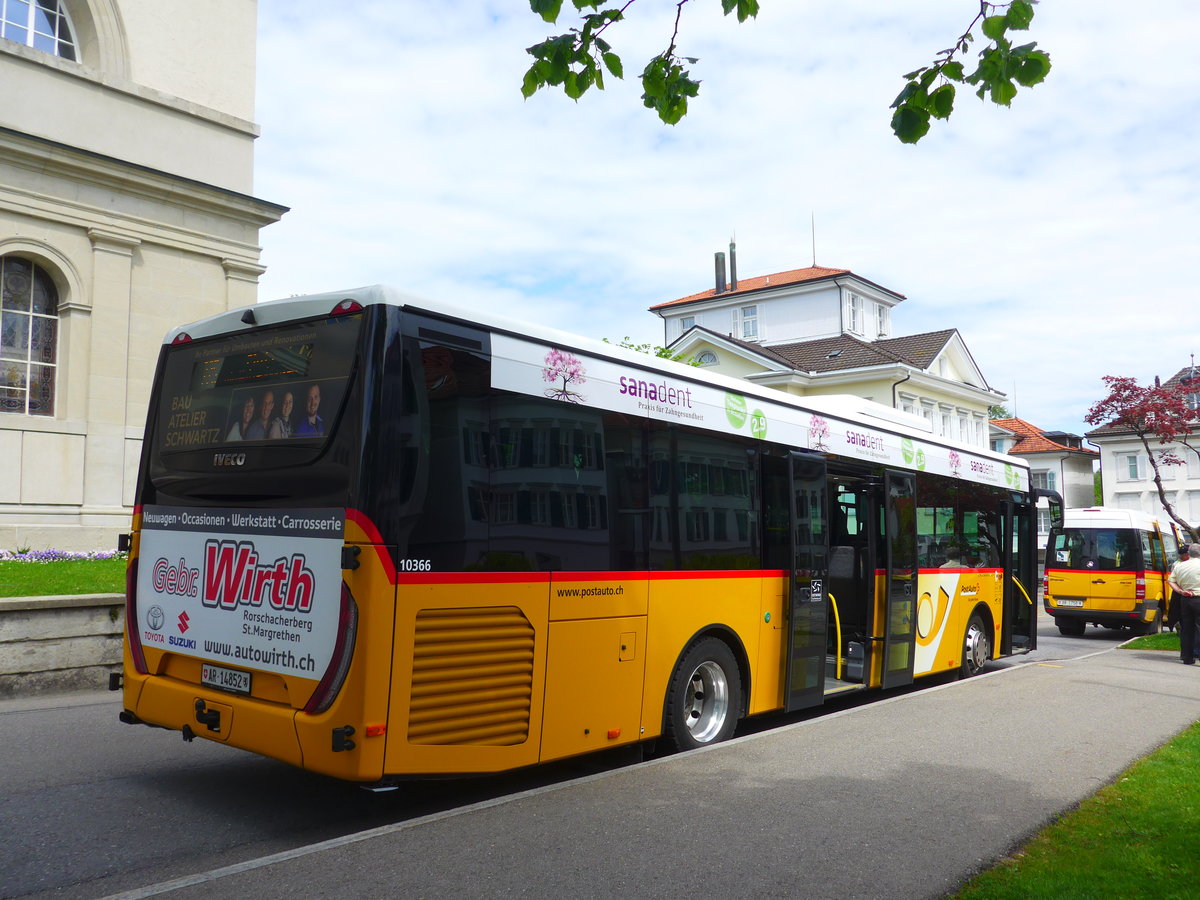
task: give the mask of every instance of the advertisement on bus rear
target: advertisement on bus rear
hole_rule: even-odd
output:
[[[344,509],[263,510],[206,509],[148,506],[143,509],[137,588],[137,625],[143,646],[239,667],[316,679],[321,677],[330,662],[336,639],[341,599],[341,550],[344,533]]]

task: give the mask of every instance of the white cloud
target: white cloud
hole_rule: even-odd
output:
[[[817,262],[847,268],[908,296],[893,321],[900,334],[957,326],[992,386],[1013,394],[1016,413],[1047,429],[1083,430],[1082,415],[1100,393],[1102,374],[1172,375],[1197,348],[1187,316],[1196,294],[1190,278],[1200,232],[1200,63],[1190,37],[1200,31],[1200,8],[1182,0],[1164,0],[1131,13],[1111,0],[1061,0],[1039,5],[1031,35],[1055,60],[1049,80],[1001,110],[960,90],[956,114],[915,147],[901,146],[890,133],[888,105],[903,84],[899,75],[928,61],[969,23],[976,6],[967,0],[936,0],[903,6],[858,0],[765,0],[759,19],[739,25],[711,0],[686,5],[680,41],[703,85],[687,119],[670,129],[641,107],[636,73],[668,39],[676,5],[643,0],[610,36],[625,60],[627,78],[576,103],[545,91],[524,102],[519,92],[528,46],[552,31],[514,0],[444,0],[436,4],[359,3],[355,16],[330,3],[260,3],[257,194],[293,210],[264,232],[262,298],[378,282],[595,336],[661,341],[661,326],[647,306],[704,289],[712,280],[712,256],[736,233],[742,278],[810,264],[814,217]]]

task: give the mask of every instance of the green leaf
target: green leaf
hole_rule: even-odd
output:
[[[1027,30],[1034,15],[1033,5],[1025,0],[1013,0],[1009,7],[1006,17],[1009,28],[1013,30]]]
[[[1003,38],[1008,25],[1006,16],[990,16],[983,19],[982,30],[984,35],[993,40],[998,40]]]
[[[952,114],[955,95],[954,85],[944,84],[930,94],[927,107],[933,116],[939,119],[946,119]]]
[[[521,91],[524,98],[527,99],[537,91],[542,84],[541,80],[537,77],[536,64],[525,73],[522,85]]]
[[[941,70],[941,74],[945,77],[954,81],[962,82],[964,77],[964,72],[963,65],[956,61],[951,61],[942,66]]]
[[[930,123],[930,116],[927,111],[906,106],[901,106],[892,117],[891,124],[894,132],[901,142],[912,144],[917,142],[929,131]]]
[[[756,17],[759,10],[759,4],[758,0],[722,0],[723,14],[728,15],[736,9],[738,21],[745,22],[747,18]]]
[[[897,96],[889,108],[897,108],[905,104],[918,93],[922,93],[922,90],[917,83],[910,81]]]
[[[1049,55],[1041,51],[1027,54],[1016,66],[1014,70],[1014,77],[1021,86],[1031,87],[1042,82],[1049,72],[1051,65]]]
[[[991,83],[990,88],[993,102],[999,105],[1008,106],[1010,105],[1017,92],[1017,87],[1009,79],[1000,79]]]
[[[562,6],[562,0],[529,0],[531,10],[542,17],[545,22],[550,23],[556,22]]]
[[[623,66],[620,58],[617,54],[605,51],[602,55],[602,59],[605,66],[612,75],[620,79],[623,78]]]

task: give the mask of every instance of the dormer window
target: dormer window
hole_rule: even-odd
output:
[[[59,0],[0,0],[0,37],[69,60],[78,60],[77,47],[73,29],[65,9]]]
[[[757,306],[745,306],[740,309],[740,335],[743,340],[754,341],[758,340],[759,335]]]
[[[889,324],[889,310],[887,306],[879,303],[876,307],[876,334],[878,339],[886,338],[890,335]]]
[[[681,333],[688,331],[695,326],[695,316],[683,316],[680,320]]]

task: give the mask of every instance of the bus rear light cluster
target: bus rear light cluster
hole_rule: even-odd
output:
[[[1137,577],[1135,581],[1136,589],[1135,598],[1140,601],[1146,599],[1146,580],[1144,575]]]
[[[327,710],[340,691],[349,669],[355,644],[358,620],[357,606],[347,586],[343,582],[338,627],[338,637],[331,660],[323,677],[304,708],[305,713],[316,714]]]
[[[192,341],[191,336],[185,332],[182,332],[172,340],[172,345],[176,345],[188,343]]]
[[[148,674],[149,672],[139,634],[136,595],[137,571],[140,560],[135,559],[127,566],[126,577],[126,593],[125,628],[131,657],[134,667],[139,674]]]
[[[364,307],[356,301],[347,298],[341,301],[333,307],[330,313],[331,316],[335,316],[349,314],[361,311]]]

